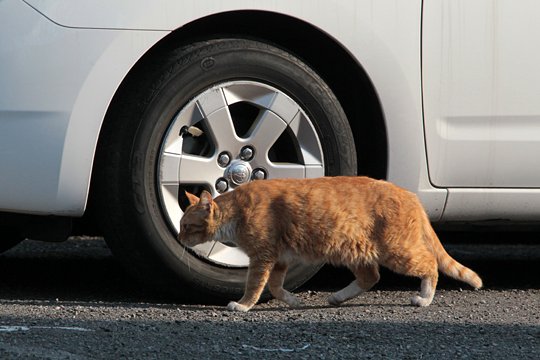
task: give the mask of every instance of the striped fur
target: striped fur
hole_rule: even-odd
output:
[[[345,288],[332,295],[328,300],[332,305],[337,305],[370,289],[379,279],[379,266],[384,266],[398,273],[421,278],[421,293],[410,300],[414,306],[427,306],[432,302],[437,284],[439,271],[479,289],[483,284],[479,276],[450,257],[441,244],[415,194],[387,182],[363,177],[324,177],[315,179],[280,179],[251,182],[214,199],[204,191],[200,200],[194,195],[188,195],[192,204],[186,211],[182,219],[179,240],[183,245],[191,246],[215,239],[225,242],[227,237],[249,255],[250,262],[244,297],[240,301],[229,304],[231,310],[248,311],[258,300],[266,284],[274,296],[292,306],[300,304],[295,296],[282,288],[288,264],[295,259],[309,263],[322,261],[338,265],[345,265],[355,274],[356,280]]]

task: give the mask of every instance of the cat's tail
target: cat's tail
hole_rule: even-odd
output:
[[[424,233],[427,239],[430,243],[437,259],[439,271],[453,278],[464,282],[470,285],[476,289],[480,289],[483,285],[482,279],[478,275],[477,273],[461,264],[454,259],[447,253],[431,225],[426,215],[424,223]]]

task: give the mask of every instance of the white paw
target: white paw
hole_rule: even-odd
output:
[[[303,306],[303,303],[299,300],[296,298],[294,298],[288,301],[287,300],[287,304],[292,308],[298,308]]]
[[[432,300],[432,299],[423,298],[418,295],[411,298],[411,304],[415,306],[421,307],[425,307],[431,304]]]
[[[302,303],[297,297],[290,293],[286,293],[284,297],[283,301],[289,305],[290,307],[295,308],[301,307],[303,305]]]
[[[340,297],[335,294],[332,294],[327,300],[330,305],[334,306],[338,306],[342,304],[343,302],[343,301]]]
[[[250,310],[250,307],[243,305],[233,301],[231,301],[227,306],[227,310],[234,311],[246,312]]]
[[[351,299],[355,297],[364,292],[359,286],[355,280],[346,287],[332,294],[327,300],[329,304],[336,306],[340,305],[346,301]]]

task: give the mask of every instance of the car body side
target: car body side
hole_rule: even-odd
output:
[[[7,0],[0,3],[0,63],[0,211],[42,215],[83,216],[87,205],[94,157],[102,126],[115,95],[127,76],[136,76],[132,71],[137,62],[169,39],[185,41],[194,33],[201,39],[205,34],[204,24],[217,20],[222,31],[205,35],[257,37],[258,33],[281,34],[267,40],[276,41],[290,35],[294,42],[315,43],[323,39],[342,51],[335,57],[354,65],[357,72],[365,75],[370,82],[349,90],[341,90],[344,107],[354,108],[355,98],[368,95],[380,112],[380,128],[384,130],[384,148],[365,149],[361,144],[357,146],[374,159],[384,154],[385,174],[376,173],[418,194],[432,220],[485,220],[489,219],[532,220],[538,216],[540,193],[537,189],[458,188],[454,190],[445,186],[434,186],[429,175],[424,126],[422,55],[422,1],[293,1],[279,0],[266,2],[240,1],[187,1],[157,0],[150,3],[142,0],[118,1],[34,1]],[[259,32],[237,23],[242,17],[256,14],[266,21]],[[363,130],[356,122],[373,121],[360,111],[349,121],[356,132]],[[301,54],[308,63],[319,64],[318,57],[331,58],[333,54],[305,53]],[[286,34],[296,23],[310,32]],[[367,135],[355,133],[357,142]],[[341,79],[331,79],[330,83],[338,84]],[[315,71],[326,71],[314,65]]]

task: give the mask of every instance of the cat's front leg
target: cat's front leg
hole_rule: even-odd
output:
[[[250,307],[243,305],[240,304],[234,301],[231,301],[227,306],[227,310],[234,311],[246,312],[250,310],[251,307]]]
[[[237,302],[232,301],[228,304],[227,309],[233,311],[238,311],[247,312],[257,303],[270,275],[270,273],[274,265],[272,262],[262,262],[257,259],[250,259],[250,264],[248,270],[247,280],[243,297]]]

